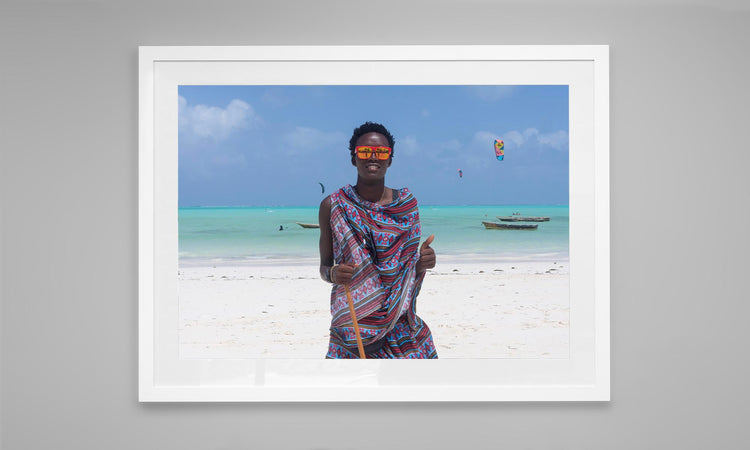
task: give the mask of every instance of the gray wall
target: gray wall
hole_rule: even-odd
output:
[[[749,297],[745,290],[750,256],[748,192],[750,105],[749,88],[750,8],[741,1],[587,1],[534,0],[528,3],[476,1],[363,2],[359,1],[229,2],[31,1],[2,0],[0,7],[0,128],[2,217],[2,449],[331,449],[384,447],[569,449],[695,448],[747,448]],[[611,48],[611,201],[612,399],[611,403],[463,404],[141,404],[137,403],[137,45],[227,45],[231,44],[609,44]]]

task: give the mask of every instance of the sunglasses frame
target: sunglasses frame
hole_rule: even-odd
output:
[[[384,146],[356,146],[355,151],[359,159],[366,160],[371,158],[373,153],[377,154],[376,155],[378,160],[385,160],[389,159],[392,153],[392,147]],[[359,150],[363,148],[369,149],[367,157],[362,157]],[[387,149],[387,152],[377,151],[382,149]],[[386,158],[381,158],[381,154],[386,154]]]

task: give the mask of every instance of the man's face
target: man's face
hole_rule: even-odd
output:
[[[365,180],[372,180],[384,178],[388,167],[391,165],[392,157],[385,160],[379,160],[374,153],[367,159],[361,159],[355,154],[355,164],[359,177]],[[354,146],[389,147],[388,139],[383,134],[372,132],[360,136]]]

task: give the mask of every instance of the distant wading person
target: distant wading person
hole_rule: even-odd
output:
[[[330,339],[326,358],[360,358],[345,287],[350,290],[366,358],[438,358],[429,327],[416,314],[416,300],[427,270],[435,267],[436,255],[430,246],[432,236],[426,240],[418,250],[421,230],[416,199],[407,188],[393,189],[385,186],[385,174],[393,159],[394,138],[382,124],[367,122],[355,130],[349,144],[352,165],[356,167],[358,176],[355,186],[348,185],[331,194],[322,201],[319,209],[321,277],[332,284]]]

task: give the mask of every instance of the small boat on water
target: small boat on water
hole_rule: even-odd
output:
[[[500,229],[523,230],[535,230],[538,228],[538,224],[509,224],[483,221],[482,222],[486,229]]]
[[[319,224],[304,223],[298,222],[294,222],[303,228],[319,228]]]
[[[521,216],[515,215],[513,216],[497,216],[498,219],[505,222],[545,222],[550,220],[550,217],[543,217]]]

